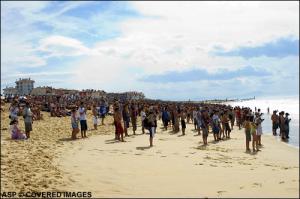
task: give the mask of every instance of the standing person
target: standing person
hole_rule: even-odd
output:
[[[231,108],[228,115],[231,125],[231,129],[233,130],[234,123],[235,121],[235,117],[234,113],[232,109]]]
[[[122,116],[120,112],[119,107],[115,107],[114,112],[114,116],[113,114],[115,126],[116,129],[117,139],[118,140],[122,142],[124,142],[124,137],[123,135],[124,133],[122,125]]]
[[[200,108],[198,107],[196,116],[197,126],[198,134],[200,137],[201,133],[200,130],[201,132],[202,120],[202,114]]]
[[[81,129],[81,137],[83,138],[87,138],[86,133],[88,127],[87,126],[86,113],[86,109],[84,107],[84,103],[82,102],[81,101],[80,106],[78,112],[79,112],[79,116]]]
[[[144,135],[145,133],[145,124],[146,114],[144,106],[141,108],[141,115],[142,127],[142,131]]]
[[[141,113],[141,117],[142,129],[142,133],[145,134],[145,120],[146,116],[145,109],[143,106],[141,109],[140,115]]]
[[[226,138],[230,138],[230,134],[231,130],[229,124],[228,113],[227,110],[223,116],[223,120],[224,122],[225,132]]]
[[[18,120],[18,116],[19,110],[18,106],[17,101],[13,101],[13,102],[10,108],[9,109],[9,113],[10,111],[9,117],[11,121],[16,120]]]
[[[220,132],[220,127],[219,129],[220,124],[220,120],[218,116],[216,111],[215,111],[212,117],[212,129],[214,137],[214,140],[217,141],[219,140],[219,136],[218,136]]]
[[[133,130],[133,134],[134,136],[137,128],[137,120],[138,112],[137,108],[135,104],[132,104],[131,108],[131,112],[130,113],[131,119]]]
[[[284,129],[285,131],[284,126],[284,111],[281,111],[279,114],[279,121],[280,135],[283,140],[285,139],[285,133]]]
[[[164,126],[164,130],[167,130],[168,125],[169,121],[169,115],[167,111],[167,109],[168,108],[164,107],[162,113],[162,121]]]
[[[284,129],[285,133],[286,139],[289,139],[289,124],[291,120],[289,117],[288,119],[289,113],[285,113],[284,123],[284,127],[285,131]]]
[[[77,112],[75,108],[73,108],[71,112],[71,118],[72,134],[71,139],[77,139],[77,135],[79,131],[79,118]]]
[[[33,124],[32,115],[33,115],[31,111],[29,102],[26,102],[26,105],[23,111],[23,116],[25,125],[25,129],[26,137],[29,138],[30,138],[30,133],[32,130],[32,122]]]
[[[94,130],[97,130],[98,121],[97,116],[97,109],[95,104],[94,103],[92,110],[93,118]]]
[[[180,114],[181,123],[182,131],[182,135],[185,135],[186,123],[185,121],[186,115],[187,114],[183,111],[181,111]]]
[[[277,111],[275,111],[277,110],[273,111],[273,113],[271,117],[272,123],[272,127],[273,135],[276,136],[277,134],[277,132],[276,132],[279,126],[279,116],[277,115]]]
[[[206,110],[203,110],[201,116],[201,121],[202,119],[201,123],[202,135],[204,145],[207,145],[208,130],[209,126],[208,127],[209,123],[209,120]]]
[[[196,108],[193,108],[192,115],[193,117],[194,129],[197,130],[197,113]]]
[[[153,109],[151,107],[150,109],[148,117],[147,115],[147,120],[149,124],[150,137],[149,142],[150,140],[150,147],[154,146],[153,145],[153,140],[156,130],[156,116]]]
[[[256,114],[255,123],[256,127],[257,143],[258,146],[262,146],[261,141],[261,136],[263,132],[262,131],[262,127],[261,123],[265,120],[261,118],[261,115],[258,111]]]
[[[238,125],[240,131],[242,124],[242,119],[241,110],[239,107],[236,112],[237,125]]]
[[[267,111],[268,115],[270,110],[268,106]]]
[[[130,119],[128,107],[128,106],[127,102],[124,106],[123,111],[122,109],[122,114],[124,125],[124,129],[125,137],[129,136],[128,133],[127,129],[129,128]]]
[[[101,124],[104,125],[104,121],[105,117],[107,111],[106,110],[107,107],[105,102],[102,98],[99,111],[100,112]]]
[[[258,147],[258,143],[257,130],[257,126],[255,122],[251,122],[252,121],[254,120],[252,119],[250,119],[250,126],[251,126],[250,129],[252,137],[252,144],[253,152],[258,151],[259,151]],[[252,115],[251,117],[253,117]]]
[[[249,143],[251,140],[251,125],[249,116],[248,115],[245,119],[244,125],[246,138],[246,151],[249,152],[251,151],[249,147]]]
[[[179,132],[180,128],[179,130],[179,115],[177,107],[174,109],[174,123],[175,121],[174,126],[174,131],[175,133]]]

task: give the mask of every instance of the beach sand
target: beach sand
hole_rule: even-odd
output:
[[[114,142],[114,128],[111,117],[106,118],[106,126],[98,126],[98,131],[88,131],[89,138],[70,141],[70,118],[50,118],[48,113],[43,113],[45,120],[34,122],[33,126],[32,139],[25,141],[13,141],[9,139],[8,128],[8,115],[7,111],[1,114],[1,192],[6,191],[92,191],[92,197],[299,197],[299,149],[291,147],[284,143],[278,141],[272,136],[262,135],[262,141],[263,147],[259,153],[249,154],[245,152],[245,141],[244,130],[233,129],[230,140],[214,143],[211,133],[208,138],[209,144],[206,148],[202,146],[202,137],[196,135],[191,124],[187,125],[186,136],[180,136],[181,132],[176,134],[169,131],[163,131],[159,122],[153,148],[149,148],[149,134],[141,135],[141,126],[138,126],[137,135],[133,136],[131,128],[129,130],[130,137],[125,137],[126,143]],[[88,120],[88,126],[92,129],[92,117],[89,111]],[[24,125],[20,117],[20,126],[22,129]]]

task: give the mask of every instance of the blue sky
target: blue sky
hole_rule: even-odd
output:
[[[136,90],[144,92],[146,97],[173,100],[221,98],[231,97],[276,96],[299,95],[299,2],[147,2],[87,1],[83,2],[67,1],[33,1],[31,2],[1,2],[1,87],[14,86],[14,81],[21,77],[30,77],[36,80],[36,86],[50,85],[56,87],[79,89],[91,88],[105,90],[109,92],[118,92]]]

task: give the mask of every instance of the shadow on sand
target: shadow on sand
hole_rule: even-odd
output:
[[[67,138],[61,138],[57,141],[75,141],[81,139],[79,138],[75,139]]]
[[[137,150],[144,150],[152,148],[149,146],[143,146],[141,147],[136,147]]]

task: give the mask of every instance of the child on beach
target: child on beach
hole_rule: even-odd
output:
[[[11,139],[17,140],[20,139],[25,139],[27,138],[25,134],[22,132],[21,131],[18,127],[18,120],[15,119],[10,122],[11,128]]]
[[[137,129],[137,121],[138,111],[136,106],[134,105],[136,104],[132,104],[131,107],[130,115],[131,119],[132,126],[133,130],[133,134],[134,136]]]
[[[71,120],[72,132],[71,139],[77,139],[77,135],[79,132],[79,118],[77,112],[75,108],[73,108],[71,112]]]

